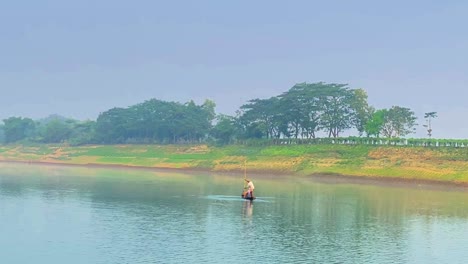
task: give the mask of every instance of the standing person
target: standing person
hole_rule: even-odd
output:
[[[249,197],[249,192],[250,194],[250,198],[255,198],[254,195],[254,189],[255,189],[254,185],[252,181],[248,179],[245,179],[245,180],[247,183],[247,192],[245,196],[245,197]]]

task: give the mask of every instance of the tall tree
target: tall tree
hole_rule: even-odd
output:
[[[176,102],[167,102],[155,99],[151,99],[139,104],[131,106],[127,108],[113,108],[99,115],[96,124],[96,129],[97,139],[104,143],[129,143],[127,142],[140,143],[156,142],[163,143],[198,142],[204,139],[207,135],[212,125],[212,121],[215,115],[214,109],[215,105],[214,101],[207,100],[201,105],[196,105],[192,100],[184,104]]]
[[[385,117],[386,113],[389,110],[383,109],[374,112],[369,120],[367,120],[366,125],[365,123],[364,129],[368,137],[371,136],[379,137],[383,126],[385,121]]]
[[[3,144],[5,141],[5,135],[3,125],[0,124],[0,144]]]
[[[251,100],[246,104],[241,106],[242,113],[240,118],[242,123],[246,126],[245,129],[247,131],[260,130],[254,134],[259,137],[258,132],[261,132],[262,136],[269,138],[280,138],[280,123],[279,98],[275,97],[272,97],[268,99],[255,99]]]
[[[37,142],[48,143],[58,143],[63,142],[69,140],[75,125],[78,121],[55,114],[36,121],[36,135],[33,140]]]
[[[212,124],[213,121],[216,117],[216,111],[215,113],[216,103],[212,100],[206,99],[202,105],[201,104],[201,108],[204,112],[206,120],[208,123]]]
[[[5,143],[12,143],[26,138],[33,135],[35,131],[35,127],[36,127],[35,123],[32,119],[28,118],[16,117],[12,117],[3,120],[4,124],[3,128],[4,130]]]
[[[360,136],[366,131],[366,125],[373,116],[375,109],[371,106],[369,106],[367,93],[362,89],[356,89],[352,91],[353,95],[351,101],[351,107],[354,111],[355,115],[353,117],[352,123],[357,130]]]
[[[280,98],[280,110],[282,114],[283,123],[290,127],[294,137],[296,138],[300,136],[308,138],[315,138],[315,134],[319,129],[319,119],[320,115],[319,100],[319,91],[316,84],[300,83],[293,86],[291,89],[279,96]]]
[[[437,112],[427,112],[429,113],[425,113],[424,117],[426,120],[426,125],[422,125],[425,127],[426,127],[429,138],[431,138],[432,134],[431,118],[432,119],[433,119],[437,117]]]
[[[352,126],[355,113],[351,105],[354,98],[353,90],[350,90],[346,84],[333,84],[317,83],[317,85],[320,90],[319,103],[322,113],[320,117],[320,123],[323,129],[328,132],[328,137],[338,137],[341,132],[351,127]]]
[[[225,115],[218,115],[216,119],[216,123],[212,129],[210,134],[220,143],[223,144],[229,144],[233,142],[238,135],[238,129],[236,125],[236,121],[234,117]]]
[[[70,137],[70,144],[75,145],[80,145],[87,144],[96,143],[96,122],[94,121],[89,120],[85,121],[80,121],[75,124],[74,124]]]
[[[100,114],[97,119],[96,124],[97,139],[99,143],[125,143],[125,141],[129,136],[129,124],[131,112],[127,109],[123,108],[113,108]]]
[[[414,112],[408,108],[396,106],[393,106],[385,112],[384,121],[382,128],[382,135],[386,137],[402,137],[414,132],[417,118],[415,116]]]
[[[201,105],[197,105],[192,101],[186,103],[182,109],[179,109],[183,112],[179,118],[182,123],[180,124],[181,132],[181,137],[186,141],[191,142],[195,142],[200,141],[207,136],[212,126],[213,119],[215,118],[215,104],[212,100],[207,100]]]
[[[66,122],[59,120],[53,120],[45,125],[45,129],[43,135],[43,142],[48,143],[59,143],[69,139],[70,136],[72,132],[72,126],[71,122]]]

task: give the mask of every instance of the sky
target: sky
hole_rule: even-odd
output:
[[[401,0],[387,1],[360,0],[350,1],[288,1],[240,0],[232,1],[207,0],[188,1],[52,0],[32,1],[18,0],[0,2],[0,119],[16,116],[38,119],[56,114],[81,120],[95,120],[99,114],[114,107],[127,107],[154,98],[167,101],[186,102],[192,100],[200,104],[206,99],[215,100],[217,113],[234,115],[241,105],[254,98],[269,98],[283,93],[297,83],[308,82],[346,83],[351,88],[361,88],[368,92],[369,103],[377,109],[386,108],[396,105],[412,109],[418,118],[417,132],[409,137],[425,137],[423,113],[437,111],[439,116],[433,121],[433,138],[468,138],[468,1],[405,1]]]

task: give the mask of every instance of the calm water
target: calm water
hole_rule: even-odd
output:
[[[364,185],[319,183],[303,178],[253,177],[258,199],[251,203],[238,198],[243,187],[242,175],[220,175],[171,173],[142,170],[119,170],[88,168],[43,166],[0,163],[0,263],[246,263],[465,263],[468,259],[468,192]]]

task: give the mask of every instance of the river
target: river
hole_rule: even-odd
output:
[[[306,177],[250,176],[255,184],[257,200],[251,202],[240,199],[243,184],[242,175],[222,175],[198,172],[186,173],[136,169],[93,168],[0,163],[0,255],[1,263],[185,263],[427,263],[465,263],[468,258],[468,191],[400,186],[389,187],[341,182],[336,184],[316,181]]]

